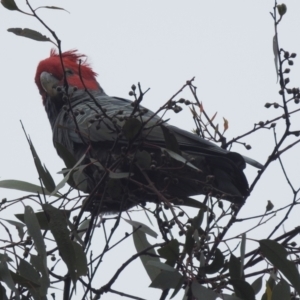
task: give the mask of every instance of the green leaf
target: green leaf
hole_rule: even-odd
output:
[[[16,4],[14,0],[1,0],[1,3],[6,9],[11,10],[15,10],[20,11]]]
[[[47,169],[45,165],[43,166],[31,140],[30,138],[26,136],[27,139],[30,147],[36,168],[38,172],[39,176],[42,180],[44,185],[48,191],[52,192],[55,188],[55,183],[51,175]]]
[[[152,282],[160,273],[160,271],[156,268],[150,265],[148,265],[148,262],[151,261],[160,262],[159,258],[157,256],[156,258],[156,253],[154,249],[152,249],[147,252],[152,255],[151,256],[144,254],[140,256],[140,258],[147,273],[151,280]],[[147,248],[151,246],[151,245],[147,240],[146,235],[143,231],[139,230],[137,230],[137,231],[133,233],[133,238],[135,247],[138,253],[139,252],[140,252]],[[135,229],[134,226],[133,229]]]
[[[179,198],[176,198],[171,202],[175,205],[180,205],[196,208],[203,209],[205,211],[211,211],[211,209],[206,206],[206,205],[199,201],[192,198],[187,197],[183,198],[181,196],[180,200]]]
[[[200,171],[200,169],[199,169],[195,166],[186,160],[185,158],[178,154],[170,150],[165,148],[161,148],[162,152],[164,152],[164,151],[168,153],[172,158],[182,163],[187,165],[188,166],[197,170],[198,171]]]
[[[2,254],[0,252],[0,261],[4,260],[4,261],[8,262],[12,262],[13,261],[6,253]]]
[[[30,206],[25,206],[24,220],[27,227],[30,235],[33,239],[36,249],[36,250],[41,257],[42,257],[44,261],[45,267],[47,266],[46,261],[46,248],[39,224],[36,216],[33,210]]]
[[[213,274],[219,271],[224,265],[224,260],[225,260],[224,256],[219,248],[217,248],[215,252],[214,258],[211,264],[204,267],[204,270],[206,274]]]
[[[78,228],[78,235],[81,239],[82,237],[86,232],[90,225],[90,223],[91,219],[87,219],[83,221]]]
[[[43,230],[49,230],[49,226],[47,217],[44,211],[40,212],[34,213],[38,221],[39,225],[42,231]],[[64,217],[67,219],[70,217],[71,211],[67,210],[59,210],[59,211],[62,215]],[[21,222],[25,223],[24,214],[15,214],[16,218],[18,218]]]
[[[130,176],[134,175],[133,173],[123,172],[115,173],[117,172],[109,172],[109,178],[114,179],[118,179],[129,178]]]
[[[27,28],[21,29],[23,28],[10,28],[6,30],[9,32],[15,33],[13,34],[24,37],[38,41],[45,42],[52,42],[51,39],[34,30]]]
[[[40,285],[33,282],[26,278],[15,273],[10,271],[11,276],[15,284],[18,284],[29,289],[30,288],[39,288],[40,286]]]
[[[38,272],[37,272],[33,266],[23,259],[20,259],[19,268],[18,267],[19,274],[23,277],[28,279],[38,285],[39,285],[39,281],[40,277]],[[32,295],[34,299],[40,299],[40,293],[39,295],[40,289],[36,289],[36,287],[32,287],[28,289]],[[46,296],[46,294],[41,295],[44,296]]]
[[[239,259],[233,254],[231,254],[229,264],[229,270],[230,278],[233,279],[241,279],[242,277],[240,276],[241,264]]]
[[[76,263],[77,277],[83,276],[87,275],[88,270],[87,263],[87,259],[82,247],[77,243],[73,241],[73,245],[76,257]]]
[[[61,144],[57,142],[53,144],[54,145],[59,155],[63,160],[65,164],[68,169],[71,169],[76,165],[77,161],[75,158],[68,149]]]
[[[158,248],[158,253],[159,253],[161,257],[167,260],[166,263],[167,264],[171,266],[174,266],[176,262],[179,257],[179,253],[180,251],[179,247],[179,243],[177,239],[173,239],[165,245],[159,249]]]
[[[131,118],[127,120],[123,126],[122,131],[125,138],[129,140],[133,140],[140,131],[142,127],[142,123],[137,119],[135,118]]]
[[[220,295],[219,295],[213,291],[203,286],[196,281],[193,281],[191,287],[193,296],[197,299],[213,300],[217,299]]]
[[[77,162],[69,171],[65,177],[61,181],[52,192],[51,195],[52,195],[56,194],[58,190],[62,188],[68,180],[71,174],[76,167],[81,164],[81,163],[84,159],[86,155],[84,154]]]
[[[272,292],[272,296],[271,300],[283,300],[287,299],[287,300],[291,299],[290,288],[289,284],[283,279],[281,279],[273,289]]]
[[[143,169],[149,169],[152,161],[151,156],[147,151],[143,150],[141,151],[137,150],[135,154],[136,163]]]
[[[83,192],[87,192],[88,186],[88,181],[87,183],[88,178],[83,172],[87,165],[82,165],[77,168],[77,169],[73,171],[72,176],[74,183],[75,184],[77,189],[83,191]]]
[[[278,4],[277,7],[278,12],[281,17],[287,12],[287,7],[284,3],[282,4]]]
[[[5,289],[1,284],[0,282],[0,299],[3,300],[8,300],[6,293],[6,290]]]
[[[163,125],[161,125],[161,130],[162,128],[163,134],[165,139],[166,149],[170,150],[178,154],[179,155],[181,155],[181,153],[178,142],[173,132],[167,127]]]
[[[274,58],[274,62],[276,71],[277,83],[278,81],[279,72],[278,65],[278,52],[279,54],[277,39],[277,34],[275,34],[273,38],[273,48]]]
[[[153,266],[161,270],[167,271],[169,272],[173,272],[177,271],[177,270],[170,266],[166,264],[159,261],[160,262],[156,261],[148,261],[147,264],[151,266]]]
[[[31,254],[30,257],[30,262],[35,269],[42,274],[42,276],[39,280],[40,286],[40,294],[46,295],[48,288],[50,284],[49,276],[47,272],[47,270],[45,270],[43,261],[41,257],[40,256]],[[32,287],[32,286],[33,285],[29,286]]]
[[[199,229],[201,226],[203,220],[204,212],[204,211],[200,209],[197,216],[191,219],[191,224],[195,229]]]
[[[39,7],[35,10],[42,8],[51,9],[58,10],[62,10],[67,12],[70,13],[70,12],[63,8],[58,7],[54,6],[42,6],[40,7]]]
[[[19,222],[13,221],[14,220],[1,219],[3,220],[16,227],[16,228],[18,232],[18,234],[21,240],[23,239],[24,235],[24,227],[25,225]]]
[[[38,193],[42,194],[45,193],[45,195],[52,195],[52,193],[45,189],[42,189],[40,186],[26,182],[17,180],[2,180],[4,181],[0,181],[0,188],[4,188],[18,190],[27,192],[32,193]],[[54,193],[53,195],[55,196],[59,196],[58,194]]]
[[[189,227],[186,233],[186,239],[184,247],[184,252],[190,256],[191,256],[192,251],[194,247],[195,241],[193,237],[195,229],[191,226],[192,227]]]
[[[158,276],[154,279],[150,285],[150,287],[162,289],[163,290],[171,288],[176,288],[179,282],[181,282],[182,278],[182,276],[178,271],[174,269],[174,271],[172,271],[162,270]]]
[[[30,206],[25,206],[24,220],[27,227],[28,231],[34,242],[35,247],[37,252],[38,253],[41,260],[41,269],[40,271],[42,275],[42,278],[40,282],[42,283],[41,292],[42,296],[47,294],[47,290],[50,285],[49,274],[48,275],[47,263],[47,259],[46,248],[37,217]]]
[[[262,281],[263,275],[257,278],[256,279],[251,285],[254,291],[255,295],[259,293],[262,287]]]
[[[5,256],[3,256],[0,263],[0,277],[3,282],[8,286],[10,290],[14,292],[16,296],[16,299],[20,300],[19,294],[16,288],[15,289],[15,284],[12,277],[11,272],[9,271],[7,263],[4,257]]]
[[[178,283],[177,284],[177,285],[174,290],[173,294],[172,294],[170,299],[171,299],[176,296],[177,293],[181,290],[182,286],[183,285],[185,281],[185,277],[182,276]]]
[[[96,166],[98,167],[98,169],[102,171],[105,170],[105,169],[101,163],[97,160],[92,158],[90,158],[91,163]]]
[[[234,289],[236,296],[244,300],[255,300],[255,296],[254,291],[250,284],[247,282],[241,279],[230,279],[229,282],[234,288]]]
[[[124,219],[126,222],[133,226],[134,229],[140,228],[137,230],[145,233],[155,238],[157,238],[158,234],[149,227],[146,225],[140,222],[135,221],[131,220]]]
[[[241,256],[241,260],[240,258],[241,265],[240,274],[240,278],[243,278],[244,272],[244,258],[245,254],[246,240],[246,234],[244,233],[243,232],[242,237],[240,250]]]
[[[290,282],[299,294],[300,292],[300,277],[299,273],[295,264],[287,259],[288,252],[286,250],[283,246],[279,244],[275,241],[269,240],[262,240],[258,243],[260,243],[260,249],[262,253],[275,267],[279,269],[283,274]]]
[[[66,264],[72,280],[73,280],[74,284],[77,278],[76,273],[76,254],[74,248],[73,243],[70,238],[70,232],[67,227],[67,222],[66,218],[62,216],[59,212],[59,210],[49,204],[44,204],[43,207],[44,210],[49,217],[49,224],[50,230],[56,242],[61,256],[63,260]]]

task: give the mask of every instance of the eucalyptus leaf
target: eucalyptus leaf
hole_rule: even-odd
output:
[[[156,232],[146,225],[140,222],[126,219],[124,219],[125,221],[131,225],[136,229],[139,228],[139,231],[141,231],[155,238],[157,238],[158,234]]]
[[[161,148],[162,152],[166,151],[172,158],[184,164],[185,164],[190,167],[196,169],[194,170],[201,171],[198,168],[189,162],[183,157],[180,155],[176,153],[171,150],[165,148]]]
[[[123,126],[122,131],[125,138],[129,140],[133,140],[140,131],[142,127],[142,123],[137,119],[135,118],[131,118],[127,120]]]
[[[300,295],[300,276],[297,268],[295,264],[287,259],[288,253],[284,247],[275,241],[271,240],[259,240],[260,246],[260,250],[265,257],[277,268],[278,268],[289,281]]]
[[[6,30],[9,32],[11,32],[19,36],[25,37],[31,39],[38,41],[45,42],[52,42],[51,39],[34,30],[27,28],[21,29],[23,28],[10,28]]]
[[[140,258],[147,273],[151,280],[152,281],[160,274],[160,270],[155,267],[148,265],[148,262],[151,261],[160,262],[159,258],[157,256],[156,258],[156,253],[154,249],[151,249],[147,252],[152,255],[150,256],[146,254],[141,255]],[[151,246],[146,237],[146,235],[143,231],[139,230],[138,230],[134,232],[132,236],[133,236],[134,244],[137,251],[138,252],[140,252],[147,248]],[[135,229],[134,226],[133,229]]]
[[[0,188],[5,188],[10,189],[23,191],[31,193],[38,193],[48,195],[60,196],[58,194],[49,192],[48,190],[44,189],[43,190],[40,186],[23,181],[15,180],[2,180],[4,181],[0,181]]]

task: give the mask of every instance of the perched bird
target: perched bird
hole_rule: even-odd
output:
[[[75,50],[62,53],[61,57],[52,49],[50,56],[38,64],[35,80],[52,128],[54,145],[59,155],[70,169],[81,159],[73,170],[69,183],[72,187],[90,194],[92,199],[85,209],[106,213],[123,211],[148,201],[157,203],[163,200],[181,204],[190,196],[201,194],[212,196],[242,205],[248,195],[248,183],[243,171],[247,162],[257,168],[262,168],[258,162],[234,152],[230,152],[192,133],[166,123],[156,114],[140,105],[138,99],[132,101],[106,95],[102,87],[96,80],[97,75],[86,61],[86,57]],[[178,102],[174,101],[167,104],[166,108],[178,111]]]

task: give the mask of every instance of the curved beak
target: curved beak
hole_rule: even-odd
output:
[[[47,94],[51,97],[55,97],[57,94],[58,93],[56,87],[58,86],[59,80],[56,78],[50,73],[46,72],[42,72],[40,76],[40,82],[43,88]]]

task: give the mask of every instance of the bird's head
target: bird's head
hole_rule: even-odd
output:
[[[83,90],[86,88],[89,90],[102,90],[96,79],[97,74],[94,72],[86,61],[86,56],[78,53],[77,50],[73,50],[62,53],[61,58],[56,51],[52,49],[49,57],[39,62],[35,77],[35,82],[43,99],[44,104],[48,95],[51,98],[55,98],[60,90],[56,87],[63,87],[66,79],[69,87],[76,87]]]

